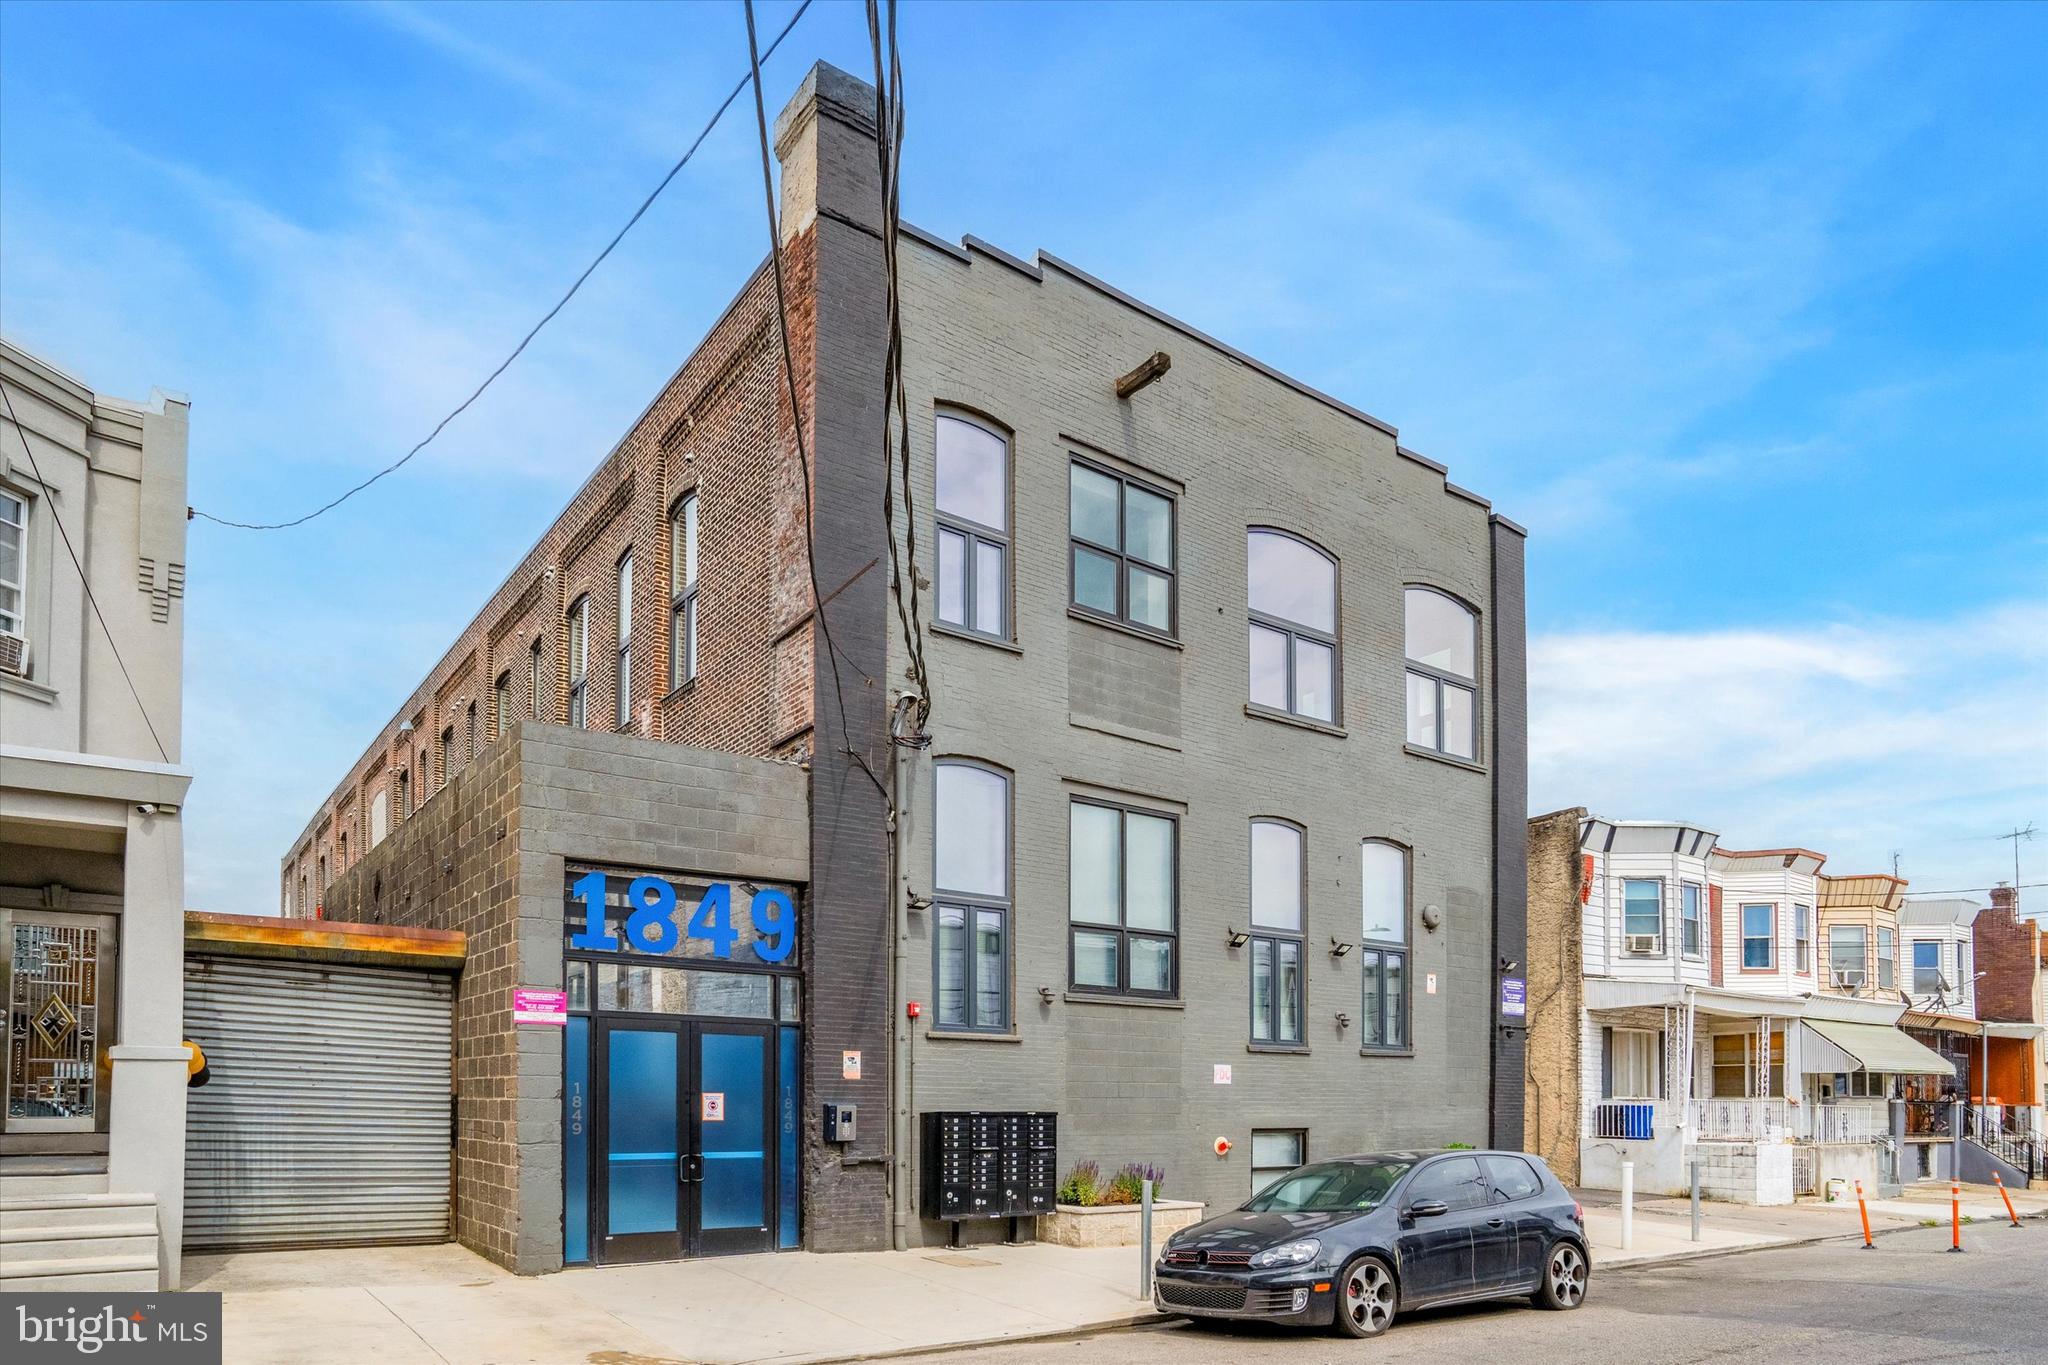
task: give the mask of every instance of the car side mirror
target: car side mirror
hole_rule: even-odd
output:
[[[1433,1199],[1416,1200],[1408,1207],[1407,1212],[1411,1217],[1430,1217],[1441,1216],[1449,1212],[1449,1206],[1445,1201]]]

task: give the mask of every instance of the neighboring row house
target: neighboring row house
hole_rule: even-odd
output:
[[[1973,930],[1982,908],[1970,901],[1908,901],[1902,879],[1878,874],[1828,876],[1825,855],[1807,849],[1725,850],[1712,830],[1680,822],[1607,820],[1574,808],[1531,821],[1528,1145],[1582,1184],[1618,1188],[1622,1161],[1633,1161],[1638,1189],[1683,1192],[1696,1159],[1709,1196],[1775,1204],[1860,1178],[1871,1189],[1949,1172],[1956,1153],[1955,1098],[1967,1095],[1965,1174],[1996,1157],[2011,1180],[2039,1170],[2041,1018],[1980,1021]]]
[[[468,956],[456,1002],[455,1236],[517,1269],[794,1247],[851,1250],[948,1242],[942,1200],[982,1200],[995,1158],[925,1172],[918,1118],[986,1109],[1053,1113],[1028,1164],[1154,1161],[1180,1196],[1225,1204],[1310,1156],[1451,1142],[1514,1145],[1522,1134],[1521,963],[1526,834],[1523,532],[1371,418],[1059,261],[904,230],[898,255],[909,454],[884,457],[888,285],[871,87],[821,64],[777,123],[795,412],[767,264],[307,823],[282,863],[282,904],[297,915],[467,931]],[[514,1020],[516,992],[566,991],[565,1028]]]

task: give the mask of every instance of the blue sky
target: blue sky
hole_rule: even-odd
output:
[[[2048,814],[2048,129],[2035,80],[2048,12],[2031,6],[1218,6],[905,6],[906,216],[945,237],[971,232],[1026,256],[1041,246],[1373,413],[1530,529],[1534,804],[1703,821],[1736,846],[1804,844],[1841,872],[1900,864],[1919,889],[1977,887],[2012,874],[2010,847],[1988,836]],[[0,326],[105,391],[141,398],[158,385],[193,397],[192,502],[236,520],[298,515],[411,445],[510,348],[677,156],[747,60],[739,6],[12,5],[0,12]],[[194,523],[187,619],[188,897],[200,909],[274,910],[277,860],[311,809],[708,326],[764,249],[756,151],[744,101],[578,298],[485,399],[407,470],[304,530],[256,535]],[[860,7],[818,3],[767,70],[771,115],[813,58],[868,68]],[[2048,837],[2028,848],[2024,881],[2048,881]],[[763,0],[762,25],[778,29],[794,4]]]

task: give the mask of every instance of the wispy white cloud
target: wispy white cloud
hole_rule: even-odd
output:
[[[374,19],[422,43],[462,65],[546,99],[568,106],[580,102],[576,92],[542,65],[528,61],[508,51],[478,39],[412,5],[396,0],[377,0],[347,7],[358,15]]]
[[[2011,875],[2010,854],[1988,836],[2048,804],[2048,602],[2015,602],[1942,620],[1858,620],[1700,631],[1621,630],[1539,635],[1531,641],[1531,786],[1535,810],[1582,804],[1617,818],[1686,818],[1720,831],[1736,846],[1807,846],[1827,852],[1837,870],[1888,868],[1895,849],[1909,878],[1926,888],[1980,886]],[[2048,872],[2048,856],[2036,855],[2034,869]]]

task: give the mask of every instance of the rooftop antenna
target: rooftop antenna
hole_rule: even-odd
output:
[[[2012,885],[2014,889],[2014,906],[2017,911],[2017,901],[2018,889],[2021,883],[2020,870],[2020,854],[2022,842],[2034,840],[2037,830],[2031,821],[2023,828],[2016,828],[2010,832],[1994,837],[2004,840],[2011,840],[2013,844],[2014,870]]]
[[[1893,876],[1896,880],[1900,876],[1901,856],[1901,851],[1897,850],[1893,850],[1891,854],[1891,859],[1893,870]]]

